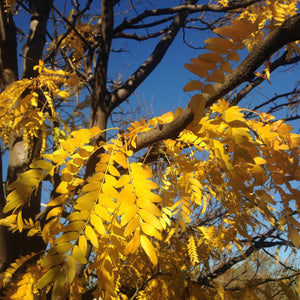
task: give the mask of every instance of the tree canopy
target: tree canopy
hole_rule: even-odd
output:
[[[299,95],[300,25],[299,4],[297,0],[183,1],[101,1],[5,0],[0,3],[0,78],[1,180],[3,184],[0,193],[0,299],[245,299],[298,298],[300,269],[288,258],[296,258],[300,243],[300,175],[299,154],[300,138],[296,121],[299,117]],[[191,99],[184,108],[178,107],[159,116],[144,117],[132,105],[136,90],[165,58],[177,37],[182,37],[182,47],[197,48],[189,39],[192,30],[200,45],[196,58],[187,57],[185,67],[194,79],[182,78],[182,87]],[[296,74],[289,84],[282,82],[280,95],[269,93],[266,100],[247,101],[255,91],[264,87],[279,72]],[[145,49],[145,61],[135,63],[133,70],[123,71],[128,51],[135,52],[135,42]],[[109,69],[112,63],[120,69],[117,75]],[[153,86],[153,94],[159,94],[160,90]]]

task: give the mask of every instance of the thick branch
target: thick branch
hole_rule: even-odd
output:
[[[252,77],[256,69],[260,66],[274,53],[280,49],[285,45],[289,43],[300,39],[300,14],[298,14],[285,21],[282,25],[266,36],[258,46],[244,60],[234,71],[226,76],[223,84],[214,84],[215,94],[206,97],[207,101],[207,106],[209,106],[245,81]],[[143,133],[138,136],[136,142],[136,151],[142,148],[146,147],[164,139],[177,137],[182,130],[193,120],[194,114],[190,106],[187,106],[180,116],[170,123],[162,125],[159,127]]]

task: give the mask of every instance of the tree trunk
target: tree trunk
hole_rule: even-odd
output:
[[[33,68],[38,63],[41,58],[46,40],[46,28],[50,10],[50,4],[48,0],[32,0],[30,2],[31,16],[29,37],[25,46],[23,73],[22,78],[29,78],[37,75]],[[21,131],[12,137],[9,147],[9,163],[6,184],[7,186],[16,180],[19,174],[27,170],[33,159],[38,158],[40,154],[39,139],[36,139],[34,145],[26,148]],[[29,253],[42,250],[45,246],[41,237],[28,237],[26,232],[19,233],[19,232],[14,233],[8,232],[8,234],[0,236],[0,245],[6,245],[9,250],[6,255],[6,257],[0,258],[4,267],[11,263],[21,255],[25,255]],[[41,186],[40,186],[37,192],[32,195],[30,203],[28,206],[24,207],[22,213],[24,218],[30,218],[34,219],[36,215],[40,212]],[[17,62],[17,57],[15,54],[15,59]],[[16,43],[14,48],[16,52]]]

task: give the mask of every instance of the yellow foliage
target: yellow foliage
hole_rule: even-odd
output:
[[[0,94],[0,126],[2,142],[6,145],[12,132],[23,132],[28,146],[34,138],[42,134],[44,147],[40,157],[8,187],[10,191],[3,211],[8,214],[0,223],[13,231],[25,232],[29,235],[40,234],[48,246],[34,267],[28,263],[35,254],[18,259],[1,276],[1,287],[7,287],[10,299],[33,299],[44,295],[52,288],[54,298],[69,294],[71,299],[79,299],[85,291],[84,287],[96,284],[94,297],[106,299],[121,299],[121,287],[124,283],[136,292],[138,299],[179,299],[186,296],[192,299],[230,299],[231,293],[212,279],[211,288],[204,289],[196,283],[216,269],[216,264],[224,264],[224,255],[237,253],[245,255],[243,241],[252,239],[252,233],[259,232],[262,228],[278,224],[280,230],[287,230],[288,238],[296,248],[300,247],[299,222],[287,212],[300,207],[299,192],[293,187],[300,179],[299,153],[300,137],[282,120],[276,121],[268,114],[254,112],[256,119],[247,120],[243,109],[221,99],[207,109],[206,96],[215,94],[216,88],[212,83],[222,84],[227,73],[233,72],[231,65],[240,60],[239,50],[247,46],[250,52],[264,35],[296,13],[296,1],[260,1],[243,10],[230,24],[213,30],[216,36],[207,39],[205,48],[209,51],[192,60],[185,67],[204,80],[191,80],[184,88],[187,92],[200,91],[190,99],[189,107],[194,113],[194,121],[174,139],[162,141],[158,146],[165,159],[161,164],[149,165],[133,156],[138,135],[173,121],[181,111],[167,113],[159,117],[132,122],[126,131],[105,142],[94,145],[91,141],[102,132],[97,128],[85,128],[70,132],[69,136],[55,135],[55,150],[44,153],[48,132],[45,124],[59,120],[55,108],[55,98],[67,99],[80,83],[76,75],[60,70],[50,70],[41,63],[36,68],[39,72],[39,77],[15,82]],[[55,181],[58,176],[59,182],[47,208],[44,227],[37,221],[24,218],[22,208],[30,205],[30,199],[43,180]],[[60,48],[72,53],[73,62],[80,64],[86,50],[86,44],[73,30],[61,38]],[[92,45],[96,38],[90,33],[97,30],[96,26],[79,22],[75,29]],[[96,163],[93,174],[85,179],[84,172],[92,160]],[[22,266],[28,270],[11,283],[11,279]],[[279,209],[273,192],[282,198],[283,211]],[[252,297],[255,293],[245,289],[240,295]],[[76,271],[79,265],[83,266],[83,276],[79,278]],[[217,3],[225,7],[230,4],[224,0]],[[283,284],[281,289],[290,294],[289,288]],[[269,64],[263,75],[269,78]]]

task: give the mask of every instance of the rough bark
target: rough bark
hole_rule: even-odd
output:
[[[11,13],[4,13],[4,4],[5,3],[1,2],[0,7],[0,87],[2,91],[5,87],[14,81],[18,78],[17,51],[16,29]],[[8,260],[10,248],[8,242],[8,232],[6,227],[0,226],[0,272],[2,272],[8,265],[9,260]],[[0,157],[0,181],[1,185],[0,192],[0,218],[4,218],[3,209],[5,205],[5,197],[2,172],[2,151]]]
[[[44,45],[46,41],[46,26],[50,10],[49,0],[32,0],[30,3],[31,14],[30,29],[29,37],[25,49],[23,72],[22,78],[27,78],[34,77],[37,73],[33,70],[33,66],[36,65],[41,58]],[[34,146],[29,149],[25,144],[22,137],[22,133],[18,132],[12,137],[10,143],[9,163],[7,175],[7,185],[15,181],[19,174],[25,171],[33,159],[39,156],[38,137]],[[20,256],[35,251],[39,251],[44,248],[44,243],[40,237],[27,237],[25,232],[21,233],[11,233],[6,237],[6,241],[0,241],[1,245],[6,244],[10,250],[5,260],[6,265],[10,263]],[[30,206],[23,208],[23,215],[26,219],[30,217],[34,219],[34,216],[40,212],[41,186],[36,194],[34,193],[31,198]]]

